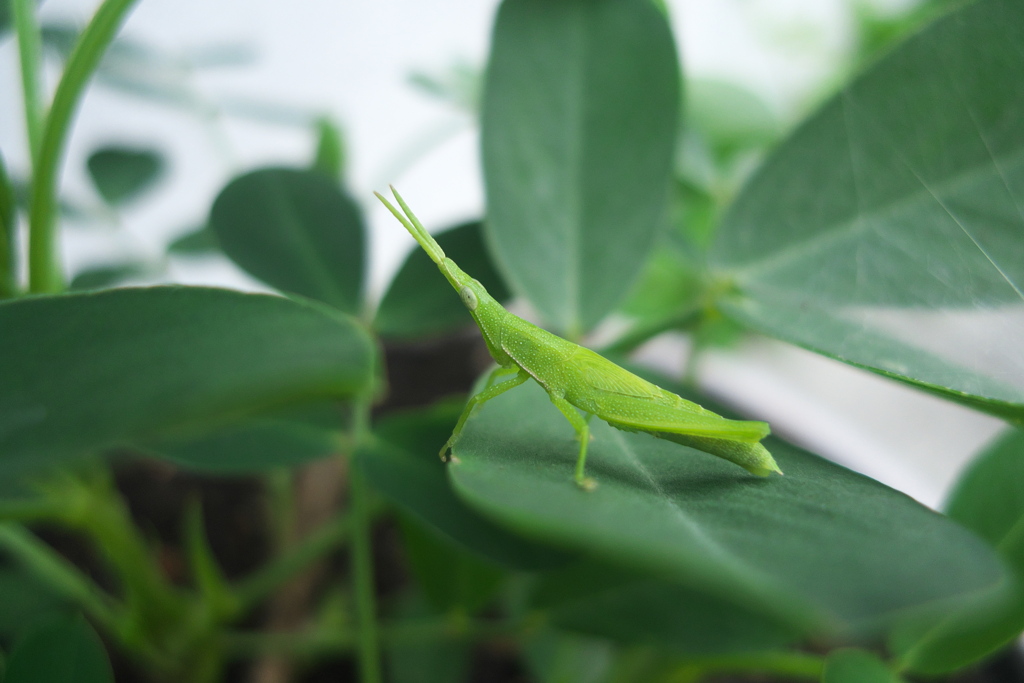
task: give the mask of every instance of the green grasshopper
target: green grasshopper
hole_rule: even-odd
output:
[[[574,429],[580,442],[574,480],[583,490],[592,490],[598,484],[584,473],[590,435],[588,420],[595,415],[619,430],[646,433],[722,457],[759,476],[782,472],[768,451],[758,442],[771,432],[766,422],[728,420],[633,374],[591,350],[554,335],[507,311],[475,280],[459,268],[440,248],[392,185],[393,195],[406,215],[402,214],[379,193],[375,194],[424,249],[456,291],[480,329],[488,349],[498,367],[490,375],[483,390],[469,399],[452,433],[440,452],[442,460],[453,450],[468,418],[478,406],[532,378],[540,384]],[[496,384],[497,379],[510,375],[515,377]]]

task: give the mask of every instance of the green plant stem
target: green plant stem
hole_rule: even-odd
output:
[[[342,544],[349,537],[350,521],[347,517],[337,517],[312,533],[291,551],[274,559],[238,583],[234,591],[243,611],[249,609],[270,595],[274,590],[325,554]]]
[[[766,673],[786,677],[819,680],[824,668],[824,658],[816,655],[797,652],[775,651],[760,652],[695,658],[687,659],[667,680],[673,683],[694,683],[709,675],[727,673]]]
[[[55,501],[45,498],[36,498],[28,500],[18,500],[0,501],[0,520],[25,522],[26,521],[52,519],[61,515],[64,511],[64,506]]]
[[[37,16],[35,0],[12,0],[11,7],[14,17],[18,41],[25,119],[31,159],[34,167],[40,147],[44,118],[44,113],[41,101],[42,79],[42,60],[41,33]]]
[[[31,571],[33,575],[43,581],[61,595],[73,601],[92,618],[112,632],[116,632],[121,619],[114,600],[97,586],[88,577],[26,529],[14,523],[0,523],[0,547]]]
[[[98,65],[102,56],[125,18],[128,11],[137,0],[105,0],[81,35],[68,60],[54,96],[43,130],[38,153],[35,158],[31,203],[29,214],[29,290],[35,293],[57,292],[63,288],[63,276],[59,267],[56,249],[55,220],[57,209],[57,183],[68,131],[86,84]]]
[[[150,652],[157,633],[170,624],[179,622],[190,607],[181,594],[167,581],[134,523],[124,502],[105,469],[98,468],[93,474],[83,479],[66,479],[53,489],[51,496],[68,501],[68,507],[62,521],[70,527],[82,531],[97,545],[108,565],[114,569],[123,586],[128,619],[118,634],[124,643],[143,653]]]
[[[358,627],[357,651],[362,683],[381,683],[380,657],[378,639],[371,534],[372,515],[369,486],[357,467],[349,467],[351,533],[352,537],[352,571],[355,594],[355,603]],[[353,444],[361,443],[362,435],[368,431],[370,401],[368,397],[359,400],[354,407],[353,424]]]

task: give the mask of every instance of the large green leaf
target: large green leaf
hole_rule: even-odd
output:
[[[496,256],[512,288],[527,297],[552,326],[573,334],[588,330],[625,296],[647,258],[661,227],[666,223],[673,150],[678,121],[679,72],[674,42],[664,15],[648,0],[506,0],[499,9],[486,81],[482,120],[482,145],[488,204],[487,231]]]
[[[56,620],[34,631],[23,640],[13,652],[4,679],[6,683],[113,683],[113,674],[102,643],[90,626],[80,616]]]
[[[630,566],[801,625],[810,623],[825,628],[848,626],[870,628],[909,611],[942,612],[997,591],[1006,575],[990,548],[970,532],[890,488],[773,438],[765,442],[786,475],[758,478],[721,459],[643,434],[624,433],[593,419],[588,472],[599,484],[595,491],[585,494],[572,480],[576,448],[573,429],[532,381],[485,404],[467,424],[448,470],[456,491],[474,509],[527,536],[588,553],[611,563]]]
[[[354,313],[360,310],[365,261],[364,231],[362,215],[354,201],[343,192],[334,180],[318,171],[281,168],[263,168],[235,178],[219,194],[211,210],[209,225],[224,252],[241,267],[256,277],[281,290],[318,299],[347,312]]]
[[[993,652],[1019,635],[1024,628],[1024,432],[1012,430],[993,443],[971,464],[958,483],[947,505],[949,515],[990,543],[1016,575],[1010,596],[934,623],[911,623],[908,632],[896,634],[895,648],[901,652],[902,665],[923,674],[938,674],[961,668]]]
[[[99,148],[88,157],[87,166],[91,178],[98,192],[109,205],[119,205],[134,199],[151,186],[162,175],[165,165],[162,157],[157,151],[117,146]]]
[[[994,414],[1024,420],[1024,351],[1018,341],[1024,334],[1024,121],[1024,63],[1019,50],[1024,41],[1024,4],[1011,0],[984,0],[940,20],[905,43],[839,94],[785,142],[746,187],[721,226],[712,253],[713,264],[738,292],[721,306],[729,315],[757,330],[926,389]]]
[[[472,323],[472,318],[456,292],[423,250],[417,247],[407,258],[392,282],[377,311],[374,327],[384,336],[402,338],[435,335]],[[489,293],[501,303],[509,298],[509,292],[495,269],[483,242],[482,227],[479,222],[471,222],[456,227],[434,236],[446,255],[486,287]]]
[[[526,540],[499,527],[467,506],[453,494],[445,473],[445,468],[438,456],[439,449],[449,436],[462,407],[460,403],[449,402],[430,409],[409,412],[388,417],[375,426],[376,443],[357,452],[356,461],[374,487],[387,496],[402,509],[459,546],[504,566],[529,570],[555,566],[567,560],[567,555],[543,545]]]
[[[673,583],[607,566],[591,561],[582,561],[545,574],[538,583],[532,598],[532,606],[543,610],[554,625],[574,631],[603,636],[628,643],[644,643],[666,647],[677,653],[706,654],[764,650],[785,645],[798,639],[799,633],[756,612],[720,598]]]
[[[199,429],[261,409],[314,398],[346,397],[366,389],[371,380],[373,347],[365,331],[345,315],[315,303],[208,288],[156,287],[59,296],[31,297],[0,304],[0,452],[0,458],[10,464],[44,463],[127,442]]]

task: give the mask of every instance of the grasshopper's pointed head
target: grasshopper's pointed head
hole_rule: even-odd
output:
[[[487,291],[482,284],[463,271],[451,259],[446,257],[443,250],[429,234],[394,187],[390,187],[401,209],[401,212],[378,193],[375,193],[378,198],[405,227],[429,256],[438,266],[442,273],[457,292],[464,304],[487,336],[486,327],[488,322],[505,313],[504,309]]]

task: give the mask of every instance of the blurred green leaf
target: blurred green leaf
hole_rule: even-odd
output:
[[[437,335],[473,323],[472,318],[457,294],[423,250],[417,247],[410,253],[392,282],[377,311],[374,326],[382,336],[396,338],[410,338]],[[485,286],[490,294],[501,303],[507,301],[510,295],[488,254],[484,241],[480,222],[470,222],[434,235],[446,255]]]
[[[0,459],[13,467],[44,464],[136,440],[181,433],[230,420],[261,409],[317,398],[344,398],[367,389],[371,381],[374,349],[366,332],[348,317],[316,303],[197,287],[154,287],[58,296],[41,296],[0,303],[0,329],[15,331],[0,338]]]
[[[1014,0],[982,0],[935,23],[900,46],[842,92],[784,142],[742,192],[720,226],[711,262],[736,289],[736,295],[722,302],[722,309],[741,323],[759,331],[997,415],[1024,421],[1024,348],[1016,342],[1024,335],[1024,121],[1024,65],[1018,50],[1024,39],[1024,5]]]
[[[109,205],[117,206],[136,198],[155,183],[164,171],[165,163],[161,155],[153,150],[114,146],[108,146],[93,152],[88,158],[87,165],[90,177],[98,192]]]
[[[908,6],[891,6],[879,5],[868,0],[861,0],[853,5],[857,46],[857,67],[869,63],[904,38],[957,5],[963,5],[972,0],[921,0]]]
[[[448,402],[429,409],[394,415],[380,421],[373,430],[379,441],[372,447],[359,449],[355,461],[376,489],[389,498],[401,509],[467,550],[507,567],[530,570],[555,566],[567,560],[569,556],[546,546],[525,540],[497,526],[462,503],[453,493],[446,474],[446,468],[438,456],[439,449],[448,438],[462,408],[462,402]]]
[[[495,564],[468,552],[438,532],[409,516],[401,516],[400,521],[405,550],[411,567],[420,586],[434,608],[442,612],[459,609],[468,614],[472,614],[487,604],[495,595],[506,574]]]
[[[834,650],[827,658],[822,678],[822,683],[899,683],[900,679],[874,654],[863,650],[848,648]]]
[[[0,566],[0,603],[3,607],[0,611],[0,637],[8,639],[33,629],[61,614],[65,613],[70,609],[66,602],[55,595],[41,582],[23,569],[15,566]]]
[[[562,633],[551,629],[545,629],[527,640],[525,650],[526,662],[538,683],[605,683],[612,661],[613,649],[608,641]]]
[[[623,307],[623,312],[644,320],[665,318],[696,305],[702,290],[703,282],[695,270],[679,252],[671,247],[665,247],[657,251],[650,260],[636,285],[632,294]]]
[[[11,30],[13,26],[13,11],[11,5],[11,0],[0,0],[0,37],[4,36],[7,32]]]
[[[1024,577],[1024,432],[1015,429],[1008,431],[982,452],[961,477],[954,490],[947,505],[947,514],[988,541],[1017,572]]]
[[[80,32],[79,28],[70,24],[46,22],[41,25],[41,36],[44,48],[51,49],[61,60],[66,60],[70,55],[78,39]]]
[[[937,622],[910,623],[905,632],[896,634],[894,648],[901,653],[901,663],[913,671],[925,674],[939,674],[959,669],[992,653],[1018,636],[1024,628],[1024,431],[1010,430],[985,449],[967,469],[957,484],[947,505],[948,515],[973,531],[990,543],[1016,575],[1010,596]]]
[[[526,296],[549,324],[573,337],[590,329],[623,299],[648,257],[668,217],[668,193],[679,112],[679,70],[672,35],[664,15],[649,0],[506,0],[498,11],[483,100],[482,143],[488,210],[486,225],[494,255],[513,290]]]
[[[910,610],[942,613],[1000,591],[1006,575],[992,551],[974,535],[900,493],[774,438],[765,442],[786,475],[759,479],[722,459],[644,434],[624,433],[594,419],[587,469],[599,484],[594,492],[584,493],[571,481],[576,449],[573,430],[539,386],[532,382],[489,401],[468,421],[448,470],[455,490],[472,509],[525,536],[577,551],[735,602],[741,606],[799,626],[875,628]]]
[[[72,228],[83,224],[87,225],[102,222],[105,226],[109,225],[106,214],[100,222],[96,211],[66,197],[59,197],[58,202],[59,215],[63,219],[62,224]],[[31,192],[30,183],[27,179],[15,177],[9,178],[16,208],[28,213],[31,199]]]
[[[621,642],[657,645],[681,654],[708,654],[765,650],[786,645],[798,639],[800,633],[760,614],[729,601],[676,584],[589,561],[582,561],[548,573],[539,580],[532,598],[533,607],[544,610],[551,623],[561,628],[610,638]]]
[[[741,150],[766,146],[775,140],[780,133],[781,127],[777,118],[760,98],[748,90],[736,84],[719,80],[694,78],[687,81],[684,119],[688,127],[692,127],[704,135],[720,159]]]
[[[263,168],[235,178],[220,192],[211,210],[209,224],[224,252],[247,272],[280,290],[318,299],[349,313],[360,311],[365,263],[364,226],[359,207],[331,180],[318,171],[280,168]]]
[[[406,639],[387,645],[386,652],[390,681],[397,683],[462,683],[467,680],[471,655],[469,644],[455,639],[429,640]],[[403,596],[397,611],[400,617],[411,620],[437,616],[419,596],[412,594]]]
[[[219,252],[220,248],[217,238],[213,231],[208,226],[202,226],[180,236],[168,245],[168,251],[175,254],[194,256],[204,255]]]
[[[319,118],[315,124],[317,135],[317,146],[312,168],[319,171],[336,180],[340,180],[344,178],[345,158],[345,151],[344,142],[341,130],[330,120],[326,118]]]
[[[467,113],[476,115],[479,109],[482,80],[481,69],[465,62],[456,61],[446,69],[434,72],[416,71],[410,75],[409,82],[424,92]]]
[[[101,266],[82,271],[75,275],[69,286],[70,290],[90,290],[110,288],[132,278],[146,275],[151,270],[147,264],[136,262],[125,263]]]
[[[190,470],[221,474],[252,473],[275,469],[295,467],[339,452],[341,445],[340,434],[313,425],[267,416],[260,416],[242,420],[228,426],[195,436],[182,435],[141,444],[142,450],[154,456],[168,459]]]
[[[57,620],[35,630],[18,644],[11,656],[4,679],[4,683],[113,683],[113,673],[102,643],[91,627],[80,617],[70,617]]]

